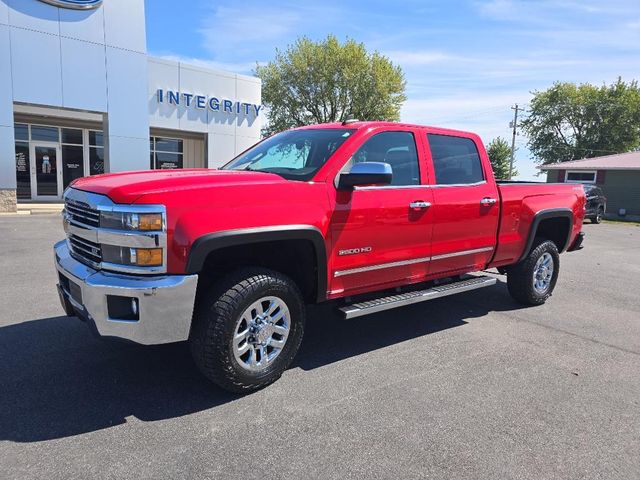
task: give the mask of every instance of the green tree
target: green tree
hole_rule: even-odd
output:
[[[265,65],[258,65],[255,72],[262,81],[262,97],[268,121],[263,133],[269,134],[293,127],[317,123],[343,121],[349,118],[357,118],[363,120],[399,120],[401,104],[406,100],[404,75],[400,67],[395,65],[386,57],[376,52],[368,53],[364,45],[348,38],[344,43],[340,43],[335,36],[330,35],[324,40],[316,43],[303,36],[284,51],[276,50],[275,59]]]
[[[509,169],[510,165],[511,149],[508,142],[501,137],[495,137],[486,147],[487,153],[489,157],[493,170],[495,178],[502,180],[509,179]],[[512,173],[512,176],[517,176],[518,173],[514,166]]]
[[[626,83],[620,78],[611,85],[594,86],[590,84],[556,83],[547,90],[533,92],[534,96],[530,105],[528,117],[522,121],[521,125],[529,140],[528,146],[538,162],[544,164],[625,152],[636,149],[640,146],[640,89],[636,80]]]

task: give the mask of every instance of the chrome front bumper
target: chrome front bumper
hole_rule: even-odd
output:
[[[188,339],[195,300],[198,275],[139,276],[111,273],[95,270],[71,257],[66,241],[60,241],[54,247],[56,267],[60,276],[58,288],[62,305],[68,315],[76,315],[94,325],[99,336],[120,338],[147,345],[183,341]],[[107,296],[137,298],[137,317],[134,321],[110,317]]]

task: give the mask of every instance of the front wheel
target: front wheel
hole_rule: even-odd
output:
[[[509,268],[507,275],[507,284],[509,292],[516,301],[528,305],[541,305],[550,297],[556,284],[559,272],[559,253],[555,243],[538,237],[534,242],[532,249],[523,261]]]
[[[304,305],[299,290],[289,278],[277,272],[259,268],[250,268],[237,271],[224,278],[203,295],[196,309],[190,340],[192,354],[196,363],[205,376],[224,389],[237,393],[254,391],[276,381],[291,363],[301,344],[305,321]]]

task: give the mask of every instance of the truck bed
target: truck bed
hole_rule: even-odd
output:
[[[497,185],[500,198],[501,209],[496,252],[491,265],[495,267],[511,264],[518,261],[520,256],[525,249],[536,212],[566,210],[577,220],[572,222],[570,239],[573,240],[581,230],[584,213],[584,193],[582,184],[506,181],[499,181]]]

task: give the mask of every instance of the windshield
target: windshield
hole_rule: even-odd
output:
[[[348,137],[353,134],[354,129],[326,129],[309,129],[286,131],[275,135],[261,142],[237,157],[221,168],[227,170],[247,170],[272,173],[278,174],[286,179],[306,181],[311,179]]]

